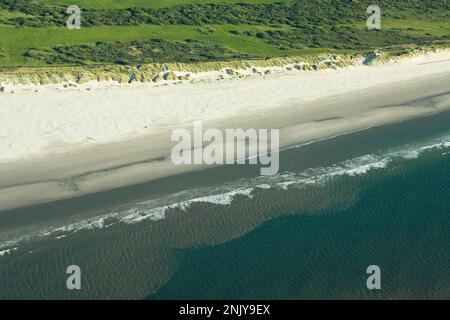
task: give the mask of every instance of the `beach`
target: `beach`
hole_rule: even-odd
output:
[[[219,299],[294,299],[343,298],[362,299],[434,298],[444,299],[448,296],[449,236],[449,187],[450,110],[436,114],[376,127],[288,149],[280,153],[280,175],[262,177],[253,166],[220,166],[169,177],[141,184],[34,206],[5,211],[0,214],[0,265],[1,283],[0,298],[59,299],[202,299],[211,297]],[[66,266],[76,264],[83,270],[83,289],[75,292],[65,289]],[[366,267],[373,264],[379,265],[383,272],[383,290],[369,291],[366,287]],[[406,273],[405,264],[411,268]]]
[[[297,300],[444,300],[450,298],[450,7],[450,1],[405,0],[373,2],[341,0],[94,0],[0,0],[0,300],[144,300],[167,314],[203,316],[267,314],[274,317],[291,306],[298,312]]]
[[[172,130],[179,128],[191,129],[194,121],[203,120],[206,127],[222,129],[229,128],[257,128],[280,129],[280,148],[286,148],[347,133],[450,110],[450,51],[408,58],[397,63],[303,72],[296,70],[249,78],[232,78],[220,80],[218,72],[199,76],[200,81],[181,83],[168,81],[162,84],[140,84],[120,85],[108,82],[91,83],[66,88],[61,85],[8,87],[0,96],[2,125],[0,129],[0,211],[89,194],[132,185],[203,168],[205,165],[175,166],[170,159],[170,152],[173,145],[170,138]]]

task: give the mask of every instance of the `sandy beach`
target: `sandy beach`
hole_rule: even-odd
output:
[[[283,148],[362,129],[450,110],[450,51],[437,53],[406,59],[398,63],[375,66],[363,66],[310,72],[292,71],[251,78],[231,78],[217,81],[218,73],[197,76],[203,81],[180,83],[118,85],[111,83],[93,83],[65,88],[61,85],[8,87],[0,96],[0,203],[0,211],[122,187],[202,168],[202,166],[175,166],[170,159],[172,144],[170,137],[172,130],[178,128],[191,128],[194,121],[203,120],[208,128],[257,128],[280,129],[280,141]]]

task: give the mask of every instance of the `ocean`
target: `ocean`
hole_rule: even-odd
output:
[[[280,174],[272,177],[259,177],[259,168],[254,166],[223,166],[163,179],[139,185],[43,205],[0,212],[0,299],[326,299],[450,299],[450,111],[434,115],[347,134],[285,150],[280,155]],[[76,264],[81,270],[82,290],[68,290],[66,268]],[[366,268],[375,264],[381,269],[381,290],[368,290]]]

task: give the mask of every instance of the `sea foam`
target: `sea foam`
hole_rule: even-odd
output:
[[[117,223],[134,224],[146,221],[158,221],[164,219],[169,212],[186,213],[194,203],[201,203],[224,206],[231,205],[239,196],[251,199],[256,190],[266,190],[274,188],[281,190],[288,190],[292,187],[311,186],[323,186],[338,177],[346,176],[351,177],[364,175],[371,171],[385,168],[395,161],[416,159],[423,153],[435,150],[442,150],[441,156],[449,153],[446,149],[450,148],[450,134],[439,137],[370,154],[360,156],[339,162],[331,166],[309,168],[300,173],[290,172],[283,172],[274,176],[261,176],[248,179],[240,179],[233,182],[206,188],[196,188],[172,194],[163,198],[150,200],[138,203],[127,209],[84,220],[61,227],[50,228],[29,234],[22,237],[0,243],[0,249],[8,248],[0,252],[0,257],[10,254],[15,250],[18,243],[38,237],[55,235],[55,239],[61,239],[69,234],[84,230],[90,230],[106,228]]]

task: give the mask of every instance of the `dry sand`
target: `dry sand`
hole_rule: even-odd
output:
[[[93,84],[66,89],[54,87],[17,87],[14,94],[0,92],[0,210],[4,210],[121,187],[201,168],[201,166],[174,166],[170,160],[169,153],[174,144],[169,140],[172,129],[183,127],[190,129],[194,120],[203,120],[209,128],[279,128],[282,148],[349,132],[443,111],[450,109],[450,51],[407,59],[397,64],[368,67],[364,66],[314,72],[293,72],[249,79],[216,80],[160,86],[138,84],[118,86],[109,83]]]

